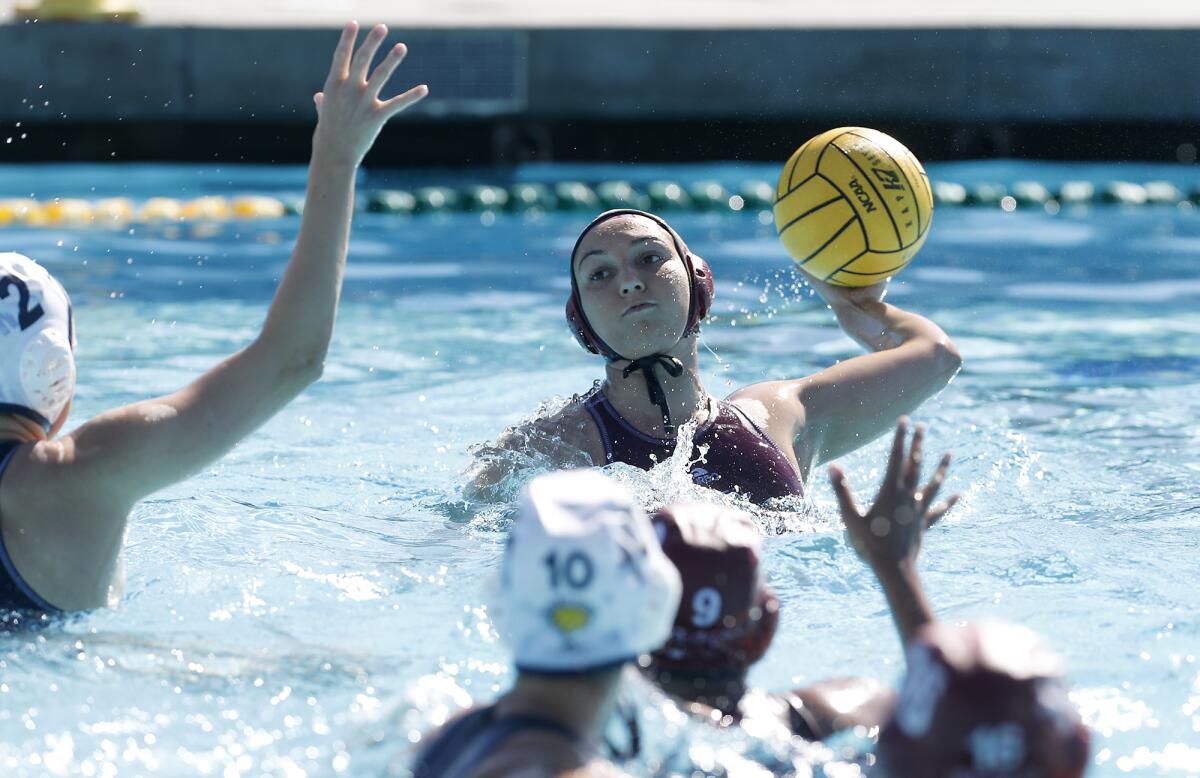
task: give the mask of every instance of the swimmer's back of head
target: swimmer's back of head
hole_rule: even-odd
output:
[[[73,349],[74,343],[73,320],[70,299],[61,284],[44,268],[24,255],[13,253],[0,253],[0,414],[12,414],[34,422],[47,434],[60,419],[74,394],[76,373]]]
[[[743,673],[763,656],[773,638],[778,622],[779,601],[765,582],[760,563],[762,553],[760,532],[750,517],[743,512],[722,506],[702,503],[676,503],[655,513],[652,520],[666,554],[679,570],[684,590],[669,641],[652,655],[653,669],[693,673]]]
[[[614,668],[660,646],[668,635],[679,599],[679,575],[662,551],[644,512],[625,488],[593,469],[556,472],[536,478],[524,489],[504,558],[495,605],[497,623],[513,654],[514,663],[520,672],[553,675],[588,673]]]
[[[997,622],[983,622],[959,627],[937,623],[926,626],[908,648],[908,670],[893,716],[882,730],[877,751],[880,769],[886,778],[905,778],[918,775],[929,778],[1080,778],[1088,764],[1089,734],[1067,696],[1058,660],[1032,632],[1024,628]]]

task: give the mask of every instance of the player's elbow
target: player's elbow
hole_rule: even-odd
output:
[[[298,394],[320,379],[324,373],[326,355],[324,351],[302,351],[290,355],[286,358],[277,363],[275,379],[279,387],[288,393],[294,395]]]
[[[956,374],[962,365],[962,356],[956,345],[948,336],[944,335],[934,343],[933,354],[937,372],[942,375],[950,376]]]
[[[295,361],[289,371],[296,382],[306,387],[316,382],[322,377],[325,367],[325,352],[318,354],[311,354],[302,356]]]
[[[296,344],[281,342],[264,334],[247,349],[247,355],[259,368],[259,373],[277,389],[299,393],[322,377],[328,350],[328,343],[318,344]]]

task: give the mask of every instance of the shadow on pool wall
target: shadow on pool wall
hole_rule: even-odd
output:
[[[801,141],[854,118],[854,125],[882,128],[901,139],[925,161],[1000,158],[1047,160],[1135,161],[1195,163],[1200,142],[1200,123],[1128,123],[1078,122],[1047,124],[1029,123],[933,122],[854,113],[839,117],[790,121],[752,120],[679,120],[619,121],[587,119],[546,122],[513,119],[423,121],[387,127],[366,161],[367,167],[515,167],[528,162],[606,162],[661,163],[723,161],[773,161],[786,159]],[[0,163],[92,161],[298,164],[308,161],[312,125],[207,122],[195,123],[50,124],[23,122],[25,135],[19,158],[0,151]]]
[[[641,161],[784,160],[800,140],[835,125],[874,125],[902,139],[924,160],[1002,157],[1195,162],[1200,138],[1200,80],[1180,76],[1191,71],[1200,33],[1193,29],[406,29],[401,36],[412,51],[400,79],[430,85],[434,96],[388,128],[367,161],[371,165],[502,165],[533,161]],[[0,74],[0,136],[0,162],[113,161],[305,162],[314,118],[311,97],[324,77],[325,51],[337,35],[329,29],[158,27],[42,23],[0,25],[0,45],[9,64]]]

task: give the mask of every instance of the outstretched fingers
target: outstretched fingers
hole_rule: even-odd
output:
[[[346,24],[343,29],[337,45],[335,48],[329,73],[326,82],[326,91],[332,82],[347,79],[354,45],[358,32],[358,22],[351,21]]]
[[[901,468],[905,460],[904,454],[905,442],[909,421],[907,417],[901,417],[898,421],[893,441],[891,453],[889,458],[881,492],[900,487]]]
[[[916,424],[909,453],[905,462],[902,487],[907,492],[915,492],[918,486],[923,458],[923,441],[925,430],[924,424]]]
[[[944,482],[952,457],[950,453],[943,454],[943,456],[934,474],[924,488],[919,494],[918,504],[919,508],[926,509],[933,503]]]
[[[397,43],[389,51],[384,59],[367,80],[368,92],[371,96],[377,98],[384,86],[393,74],[406,55],[407,49],[403,43]]]
[[[929,511],[926,517],[926,528],[931,527],[939,521],[959,501],[960,495],[956,494],[948,498],[945,502]]]
[[[861,518],[862,515],[853,496],[844,470],[832,464],[828,469],[828,473],[831,484],[839,504],[839,508],[844,522],[848,523],[852,518]]]
[[[359,84],[365,83],[370,65],[387,33],[387,27],[382,24],[377,24],[371,29],[361,47],[354,54],[349,67],[349,76],[354,84]]]
[[[387,117],[390,118],[406,109],[421,100],[429,94],[429,89],[427,85],[419,85],[382,103],[383,109]]]

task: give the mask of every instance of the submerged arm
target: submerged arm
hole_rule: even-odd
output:
[[[558,411],[535,416],[506,429],[493,444],[476,447],[463,492],[465,499],[478,502],[496,502],[509,499],[515,491],[514,479],[526,471],[585,467],[604,463],[603,447],[594,425],[577,404],[573,403]]]

